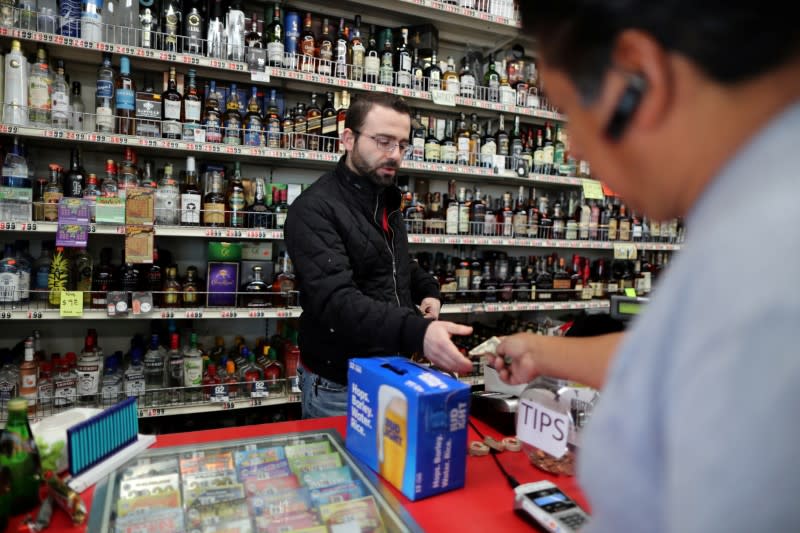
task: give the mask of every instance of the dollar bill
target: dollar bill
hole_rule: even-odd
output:
[[[495,336],[488,339],[482,343],[470,350],[469,353],[470,356],[496,355],[496,350],[502,340]]]

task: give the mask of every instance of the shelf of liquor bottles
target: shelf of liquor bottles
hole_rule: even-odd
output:
[[[223,160],[240,160],[244,158],[259,161],[281,161],[306,168],[329,168],[339,160],[341,154],[333,152],[251,146],[189,141],[152,137],[107,133],[89,132],[66,129],[0,124],[0,133],[24,138],[49,142],[55,140],[102,146],[124,146],[167,154],[204,154],[208,157]],[[531,173],[526,177],[521,177],[509,170],[497,171],[493,168],[462,164],[404,160],[401,165],[402,171],[412,175],[419,175],[444,179],[451,178],[488,184],[500,184],[560,186],[581,187],[588,179],[579,177]]]
[[[576,301],[528,302],[499,302],[491,303],[485,302],[446,304],[441,307],[441,314],[497,313],[534,311],[567,311],[596,310],[600,311],[609,309],[609,300],[574,300]]]
[[[0,37],[4,37],[65,48],[68,52],[68,60],[82,63],[99,63],[98,53],[108,53],[126,56],[142,62],[142,66],[152,70],[154,63],[183,65],[198,70],[199,74],[241,83],[282,84],[290,89],[307,91],[314,85],[327,89],[369,92],[386,92],[402,96],[410,100],[412,105],[438,109],[447,109],[469,113],[476,110],[510,114],[539,121],[548,120],[566,122],[566,117],[550,106],[545,98],[539,96],[525,85],[518,91],[510,87],[504,92],[477,85],[472,97],[441,90],[429,90],[426,83],[422,88],[407,87],[397,83],[397,73],[393,74],[391,83],[380,83],[325,74],[332,71],[330,64],[327,70],[319,68],[320,59],[316,58],[310,61],[312,66],[303,68],[305,57],[295,54],[285,54],[283,63],[297,68],[287,68],[283,66],[266,65],[263,71],[252,71],[246,62],[211,57],[195,54],[146,48],[103,41],[93,41],[46,32],[0,26]]]
[[[302,313],[300,308],[276,309],[226,308],[163,309],[155,309],[149,312],[136,314],[130,313],[109,315],[105,309],[83,309],[78,317],[63,318],[61,309],[19,304],[12,306],[7,303],[0,303],[0,322],[11,320],[66,320],[78,318],[88,320],[141,320],[164,319],[271,319],[296,318]]]
[[[583,240],[539,238],[490,236],[418,234],[409,234],[408,238],[410,244],[432,244],[462,246],[503,246],[537,248],[555,248],[593,250],[611,250],[622,247],[627,248],[632,246],[638,250],[667,251],[679,251],[682,245],[663,242],[642,242]]]

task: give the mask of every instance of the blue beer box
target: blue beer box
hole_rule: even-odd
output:
[[[440,372],[418,365],[403,357],[375,357],[350,359],[348,376],[349,390],[346,445],[349,451],[410,499],[415,500],[462,487],[465,481],[465,477],[470,390],[469,386]]]

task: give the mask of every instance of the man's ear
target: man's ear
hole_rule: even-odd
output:
[[[340,140],[346,151],[349,152],[353,149],[356,139],[356,135],[354,131],[349,128],[345,128],[342,133]]]

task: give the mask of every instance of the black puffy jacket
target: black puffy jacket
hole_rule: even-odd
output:
[[[302,309],[299,343],[302,361],[311,371],[339,383],[347,383],[348,358],[357,357],[421,352],[428,320],[423,318],[416,306],[426,297],[440,298],[438,282],[410,258],[406,231],[401,211],[401,193],[397,187],[380,188],[367,179],[350,172],[345,163],[345,157],[341,158],[335,169],[321,177],[292,203],[285,225],[286,246],[295,268]],[[383,210],[388,214],[389,232],[383,230]]]

